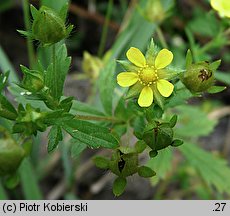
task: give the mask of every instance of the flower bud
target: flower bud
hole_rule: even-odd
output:
[[[11,138],[0,138],[0,176],[3,176],[12,174],[16,171],[24,157],[25,153],[23,149]]]
[[[104,65],[102,60],[100,58],[93,56],[89,53],[88,52],[84,52],[83,57],[82,67],[85,74],[90,78],[94,79],[98,78],[100,70],[102,69],[103,65]]]
[[[186,71],[181,79],[184,84],[190,91],[195,93],[198,92],[203,92],[209,89],[214,83],[214,72],[210,66],[209,63],[205,62],[200,62],[202,63],[193,64],[189,65],[186,70]]]
[[[74,27],[71,25],[67,27],[65,24],[65,20],[62,19],[61,15],[60,15],[53,10],[47,7],[43,6],[37,12],[37,10],[33,8],[33,14],[34,20],[32,26],[32,37],[36,40],[40,41],[43,44],[48,45],[56,43],[62,40],[68,36]]]
[[[35,92],[39,91],[45,86],[44,83],[44,79],[42,73],[39,71],[34,70],[30,70],[27,68],[21,65],[21,69],[24,75],[22,82],[22,87],[28,90],[28,91]]]

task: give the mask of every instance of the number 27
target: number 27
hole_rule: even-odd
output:
[[[224,209],[226,205],[226,203],[215,203],[215,206],[217,206],[215,210],[214,208],[214,211],[224,211]],[[221,209],[221,207],[222,207],[222,208]]]

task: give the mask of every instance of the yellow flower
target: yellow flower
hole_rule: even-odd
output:
[[[164,68],[172,62],[173,56],[172,52],[166,49],[162,49],[155,57],[154,55],[149,58],[145,58],[141,51],[136,48],[132,47],[127,51],[126,55],[130,62],[136,66],[134,71],[122,72],[118,74],[117,79],[118,84],[123,87],[129,87],[135,84],[140,86],[140,94],[138,100],[138,104],[142,107],[149,107],[153,103],[154,95],[157,90],[163,97],[168,97],[172,94],[174,87],[170,82],[166,80],[167,76],[164,70]]]
[[[211,4],[212,8],[216,10],[220,15],[221,16],[230,18],[230,1],[228,0],[211,0]]]

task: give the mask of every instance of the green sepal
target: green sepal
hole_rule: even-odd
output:
[[[193,63],[193,59],[192,54],[190,49],[187,50],[186,59],[186,68],[187,68]]]
[[[154,43],[153,38],[152,38],[148,48],[145,55],[146,60],[147,64],[153,66],[155,63],[155,59],[158,49],[156,45]]]
[[[30,8],[31,14],[33,19],[37,19],[36,18],[39,12],[38,11],[31,3]]]
[[[174,139],[171,145],[171,146],[176,147],[177,147],[183,144],[184,142],[183,141],[179,139],[175,139],[175,141]]]
[[[115,180],[113,184],[113,194],[116,196],[120,196],[124,192],[127,182],[126,178],[120,177],[119,177],[116,179]]]
[[[134,65],[128,61],[126,60],[117,60],[117,61],[126,71],[131,72],[138,72],[139,68]]]
[[[127,99],[133,98],[134,97],[138,97],[140,93],[143,88],[143,87],[138,81],[137,83],[130,87],[129,88],[124,98]]]
[[[138,140],[140,141],[137,141],[135,145],[135,149],[137,153],[141,153],[145,150],[147,146],[145,142],[142,140]]]
[[[217,60],[215,61],[211,63],[210,62],[209,68],[214,71],[216,71],[219,66],[220,66],[221,62],[221,60]]]
[[[155,176],[156,175],[155,171],[154,171],[150,168],[146,166],[142,166],[138,168],[138,175],[145,178],[149,178]]]
[[[176,116],[178,115],[172,115],[174,116],[170,119],[169,124],[172,129],[175,125],[176,125],[178,117]]]
[[[226,86],[211,86],[207,91],[208,93],[213,94],[221,92],[225,90],[226,88]]]
[[[156,157],[158,154],[159,153],[155,150],[151,150],[149,153],[149,156],[152,158]]]
[[[109,159],[101,156],[97,156],[93,158],[93,160],[96,166],[97,167],[101,169],[108,169],[109,167],[109,163],[110,163]]]
[[[28,31],[18,30],[16,31],[18,32],[23,36],[28,38],[33,39],[34,37],[32,33],[33,32]]]

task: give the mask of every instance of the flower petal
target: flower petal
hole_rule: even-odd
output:
[[[144,67],[146,64],[146,60],[144,56],[140,50],[134,47],[132,47],[127,51],[126,55],[130,62],[131,62],[135,65],[139,67]]]
[[[133,72],[121,72],[123,73],[119,73],[117,77],[117,81],[119,85],[123,87],[127,87],[131,86],[137,82],[138,81],[138,77],[137,73]]]
[[[223,16],[230,17],[230,2],[226,0],[211,0],[211,5],[213,8],[214,9],[219,12],[220,16]]]
[[[160,80],[158,80],[157,83],[157,88],[161,95],[165,97],[169,97],[172,93],[174,88],[173,84],[166,80],[162,79]]]
[[[148,107],[152,104],[153,100],[153,93],[152,89],[148,86],[145,86],[142,90],[138,99],[138,104],[142,107]]]
[[[173,59],[173,55],[172,52],[167,49],[162,49],[158,54],[156,57],[155,62],[155,66],[157,69],[161,69],[166,67],[167,66],[171,63]]]

